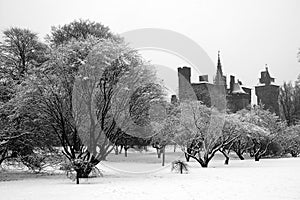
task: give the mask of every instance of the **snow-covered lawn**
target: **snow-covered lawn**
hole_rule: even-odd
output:
[[[201,168],[199,164],[193,161],[189,163],[189,174],[177,174],[170,171],[171,167],[167,164],[164,168],[160,166],[160,162],[154,155],[150,154],[145,158],[145,154],[133,153],[129,153],[128,158],[124,158],[124,155],[111,155],[108,160],[98,166],[105,173],[103,178],[82,179],[80,186],[63,176],[41,176],[34,178],[20,180],[0,182],[0,200],[37,199],[37,200],[62,199],[70,200],[85,199],[102,199],[142,200],[147,199],[151,200],[166,199],[181,199],[188,200],[195,199],[199,200],[203,199],[254,200],[263,199],[277,200],[300,199],[300,158],[264,159],[259,162],[255,162],[252,160],[241,161],[236,159],[231,160],[229,166],[223,166],[223,158],[219,155],[210,163],[209,168],[205,169]],[[180,154],[171,154],[166,156],[168,163],[173,159],[179,158]]]

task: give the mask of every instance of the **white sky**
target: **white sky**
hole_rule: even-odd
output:
[[[297,53],[300,47],[300,0],[194,0],[185,1],[165,0],[153,0],[149,1],[143,0],[108,0],[104,1],[94,0],[9,0],[0,0],[0,31],[13,26],[28,28],[38,33],[42,39],[50,30],[51,26],[63,25],[79,18],[100,22],[109,27],[114,32],[119,34],[133,29],[146,28],[162,28],[178,32],[187,36],[199,44],[207,53],[215,64],[217,60],[217,51],[221,50],[221,59],[223,66],[223,70],[227,75],[234,74],[247,85],[254,86],[258,83],[258,77],[267,62],[271,75],[276,78],[278,85],[290,80],[295,81],[300,71],[300,64],[297,58]],[[146,52],[143,54],[155,63],[171,66],[175,69],[185,63],[181,60],[169,55]]]

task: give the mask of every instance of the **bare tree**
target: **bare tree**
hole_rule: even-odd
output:
[[[218,111],[212,108],[208,108],[200,102],[195,101],[193,102],[185,102],[180,104],[181,110],[181,120],[182,128],[176,139],[178,144],[179,144],[184,152],[189,156],[199,162],[202,167],[208,167],[208,164],[214,156],[216,152],[220,150],[223,147],[231,143],[238,136],[232,137],[228,135],[223,135],[222,131],[224,123],[224,116]],[[190,148],[193,153],[189,152],[186,147]]]

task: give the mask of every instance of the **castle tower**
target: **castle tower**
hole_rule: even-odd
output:
[[[255,91],[257,98],[257,103],[260,105],[264,105],[264,108],[276,113],[278,116],[279,114],[279,105],[278,101],[279,91],[279,86],[272,84],[275,80],[275,79],[271,77],[267,66],[266,67],[265,71],[263,71],[261,72],[261,76],[259,80],[260,85],[255,87]]]
[[[184,66],[186,67],[179,67],[178,70],[178,80],[179,86],[178,84],[179,94],[179,100],[183,100],[192,99],[195,95],[191,85],[191,68]]]

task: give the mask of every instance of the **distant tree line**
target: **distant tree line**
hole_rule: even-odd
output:
[[[284,82],[283,86],[280,87],[280,93],[279,97],[280,109],[281,117],[286,121],[289,126],[299,123],[300,119],[300,74],[294,84],[291,82]]]

